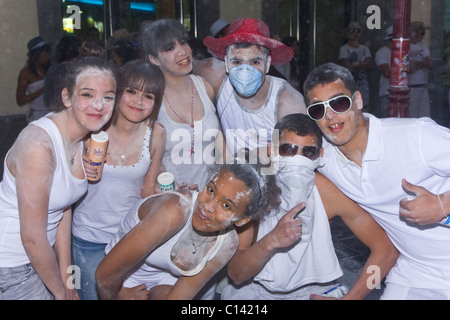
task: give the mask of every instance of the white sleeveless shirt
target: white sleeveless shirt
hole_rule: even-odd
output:
[[[53,145],[56,164],[50,193],[48,213],[47,232],[47,236],[49,243],[53,246],[56,240],[56,236],[57,228],[63,216],[63,211],[68,207],[79,199],[87,191],[87,179],[79,179],[73,176],[68,166],[68,162],[65,155],[63,141],[57,126],[48,118],[44,117],[31,123],[30,125],[35,125],[45,130],[51,138]],[[0,267],[14,267],[26,264],[30,262],[28,257],[23,247],[20,234],[20,223],[17,199],[17,191],[15,187],[15,179],[9,171],[6,162],[7,155],[4,162],[4,172],[3,181],[0,182]],[[82,147],[81,145],[79,155],[81,162]]]
[[[132,165],[126,166],[111,165],[105,162],[101,179],[96,183],[89,183],[87,192],[77,205],[74,211],[72,232],[74,236],[90,242],[107,244],[118,229],[122,218],[126,215],[129,210],[137,201],[141,200],[141,191],[144,179],[147,173],[151,163],[151,157],[149,147],[151,136],[151,127],[147,125],[142,148],[141,155],[138,162]]]
[[[187,199],[184,195],[177,193],[181,197],[185,197],[186,201],[190,201],[189,217],[184,226],[178,233],[174,234],[171,238],[151,252],[139,269],[129,276],[124,283],[124,287],[132,287],[144,283],[148,289],[154,286],[162,284],[171,285],[176,282],[177,277],[184,276],[194,276],[202,271],[207,262],[213,259],[223,245],[227,237],[232,236],[231,232],[235,232],[234,230],[222,233],[217,237],[215,245],[209,250],[200,263],[191,270],[182,270],[173,263],[171,257],[171,253],[174,246],[181,237],[186,229],[191,227],[191,221],[198,194],[198,192],[193,191],[191,200]],[[141,222],[138,216],[139,206],[150,197],[157,197],[165,194],[158,194],[146,198],[135,205],[124,218],[121,223],[120,228],[104,251],[107,253],[133,228]]]
[[[187,124],[176,122],[170,118],[168,111],[163,100],[158,118],[158,121],[165,126],[167,134],[165,151],[162,162],[166,170],[174,174],[175,180],[180,185],[184,182],[191,184],[198,184],[200,191],[212,176],[215,170],[214,147],[214,142],[219,132],[219,123],[214,105],[207,94],[202,78],[194,75],[190,75],[193,82],[202,102],[204,111],[204,115],[202,119],[198,121],[194,121],[194,129]],[[194,140],[194,155],[190,153],[193,138]]]
[[[30,102],[29,107],[26,118],[28,123],[29,123],[42,117],[52,111],[45,105],[44,98],[44,94],[42,94]],[[43,88],[46,80],[40,80],[38,81],[27,85],[27,93],[32,94]]]
[[[278,120],[278,106],[280,96],[287,82],[286,80],[277,77],[267,76],[265,81],[270,81],[270,86],[267,99],[262,107],[256,110],[251,110],[246,108],[240,104],[239,99],[228,77],[224,79],[218,94],[217,110],[222,127],[223,133],[227,143],[227,147],[235,153],[242,148],[247,148],[251,150],[269,145],[271,140],[273,130]]]
[[[306,209],[299,216],[303,223],[304,231],[301,240],[287,250],[275,254],[266,264],[259,274],[254,277],[254,281],[257,281],[270,291],[275,292],[289,292],[298,289],[303,286],[314,283],[325,283],[333,281],[343,275],[339,262],[334,250],[328,218],[318,190],[315,185],[313,191],[308,199]],[[276,210],[272,210],[269,215],[264,217],[260,222],[257,239],[259,240],[275,228],[279,221],[287,212],[280,207]]]

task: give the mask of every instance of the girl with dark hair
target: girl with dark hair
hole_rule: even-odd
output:
[[[28,58],[27,65],[21,70],[19,74],[16,92],[16,100],[18,105],[21,106],[29,104],[29,108],[27,114],[27,121],[28,123],[45,115],[50,111],[45,105],[43,100],[44,86],[44,80],[47,72],[50,66],[51,46],[41,37],[35,37],[28,42]]]
[[[101,179],[97,182],[89,184],[88,191],[84,198],[77,205],[74,212],[73,227],[73,257],[74,263],[81,268],[81,287],[78,291],[82,300],[93,300],[98,299],[95,282],[94,272],[98,264],[105,255],[104,248],[118,229],[121,219],[136,202],[155,193],[156,180],[159,173],[165,146],[165,129],[156,119],[159,111],[164,90],[164,77],[159,68],[141,60],[135,60],[129,62],[122,67],[122,83],[119,91],[116,108],[110,125],[105,129],[109,137],[109,145]],[[85,166],[89,177],[97,174],[85,155]]]
[[[225,266],[234,254],[238,246],[238,238],[235,227],[242,227],[251,220],[260,218],[270,210],[270,204],[278,203],[279,190],[273,176],[262,176],[260,168],[247,163],[223,165],[212,177],[201,192],[184,189],[147,198],[136,204],[122,221],[120,229],[107,248],[108,253],[97,269],[96,275],[99,292],[102,299],[184,299],[207,298],[204,294],[209,280]]]
[[[65,108],[59,112],[50,114],[31,123],[22,131],[5,158],[3,179],[0,183],[0,270],[0,299],[12,300],[27,299],[78,299],[76,291],[66,286],[71,275],[67,271],[71,264],[70,240],[72,217],[71,205],[83,196],[87,189],[86,173],[82,163],[83,139],[92,132],[100,130],[111,118],[115,101],[117,81],[116,66],[102,59],[89,57],[71,63],[68,71],[64,88],[60,94]]]
[[[141,42],[145,58],[162,70],[166,83],[162,105],[158,119],[164,126],[169,134],[167,138],[165,154],[162,163],[166,170],[174,174],[176,182],[181,185],[185,182],[191,185],[197,185],[200,189],[204,186],[214,170],[215,164],[222,153],[222,145],[218,145],[221,134],[219,122],[213,102],[214,98],[214,93],[210,84],[202,77],[191,74],[193,66],[192,50],[188,43],[190,36],[179,21],[171,19],[162,19],[145,25],[141,34]]]

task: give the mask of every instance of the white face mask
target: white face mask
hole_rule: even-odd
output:
[[[285,157],[277,156],[272,158],[273,163],[277,178],[278,185],[281,189],[281,194],[282,202],[279,206],[287,212],[300,203],[307,201],[311,194],[315,183],[315,170],[324,165],[321,157],[313,161],[301,155],[299,155],[292,157]]]

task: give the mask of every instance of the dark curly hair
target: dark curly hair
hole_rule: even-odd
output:
[[[281,190],[277,185],[275,176],[262,174],[263,170],[262,169],[269,166],[268,164],[262,164],[259,158],[256,164],[251,164],[247,161],[249,160],[248,152],[245,153],[246,160],[235,158],[234,163],[228,163],[223,165],[219,170],[226,170],[233,174],[237,179],[241,180],[250,191],[251,195],[251,199],[247,206],[246,216],[250,216],[255,220],[259,220],[271,210],[269,209],[277,208],[280,203],[280,198]]]

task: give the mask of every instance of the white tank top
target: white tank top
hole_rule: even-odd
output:
[[[30,122],[39,119],[47,114],[52,111],[45,105],[44,98],[44,94],[42,94],[30,102],[29,107],[27,114],[27,121]],[[27,88],[27,93],[31,94],[43,88],[46,80],[40,80],[35,82],[28,85]]]
[[[56,240],[56,236],[57,228],[63,216],[63,211],[69,206],[78,200],[87,190],[87,179],[78,179],[72,175],[66,158],[62,139],[59,130],[52,120],[45,117],[31,123],[30,125],[35,125],[45,130],[51,138],[53,145],[56,163],[49,201],[47,229],[47,235],[49,243],[53,246]],[[15,186],[15,179],[8,170],[5,156],[3,181],[0,182],[0,267],[13,267],[23,265],[30,262],[28,257],[23,247],[20,234],[20,224],[18,207],[17,202],[17,194]],[[81,145],[79,155],[81,162],[82,147]]]
[[[242,148],[247,148],[251,150],[261,147],[265,147],[270,143],[273,129],[277,123],[279,98],[287,82],[283,79],[271,76],[267,76],[266,81],[270,81],[270,86],[268,94],[268,98],[262,107],[256,110],[250,110],[241,105],[238,97],[228,77],[224,79],[218,94],[217,110],[222,127],[223,133],[227,143],[227,147],[235,153]]]
[[[224,243],[227,237],[231,236],[230,232],[223,233],[218,236],[215,244],[208,252],[200,263],[191,270],[184,271],[172,263],[171,253],[174,246],[183,234],[184,231],[191,226],[192,217],[198,194],[198,192],[192,192],[192,199],[188,200],[188,198],[176,192],[176,194],[186,198],[186,201],[191,201],[189,217],[184,226],[179,232],[174,235],[167,241],[151,252],[139,269],[135,272],[125,281],[124,286],[131,287],[140,284],[145,283],[148,289],[156,285],[160,284],[161,279],[166,279],[169,274],[174,277],[187,276],[194,276],[200,272],[204,267],[206,263],[214,258]],[[122,238],[133,228],[140,223],[138,212],[140,205],[146,200],[151,197],[163,196],[165,194],[157,194],[149,197],[136,204],[123,219],[119,230],[107,246],[104,252],[108,253],[117,242]]]
[[[219,123],[214,105],[207,94],[202,78],[191,74],[191,77],[202,102],[204,111],[204,115],[202,119],[194,122],[194,131],[188,124],[178,123],[171,119],[163,101],[158,118],[159,122],[164,125],[167,135],[165,152],[162,161],[166,171],[173,173],[176,181],[180,185],[184,182],[191,184],[198,184],[200,191],[213,175],[215,169],[214,152],[214,142],[219,132]],[[190,153],[193,137],[194,139],[194,155]]]
[[[343,273],[334,250],[328,218],[317,188],[315,186],[311,195],[308,199],[306,209],[300,214],[304,227],[305,233],[303,233],[301,241],[296,244],[288,250],[275,254],[266,264],[259,274],[254,277],[254,280],[260,283],[269,290],[275,292],[290,292],[310,283],[325,283],[330,282],[340,277]],[[284,210],[280,208],[277,210],[272,210],[270,214],[262,219],[259,226],[258,236],[258,240],[262,238],[274,228],[282,217],[288,213]]]
[[[104,166],[102,176],[98,183],[89,183],[87,193],[79,202],[74,210],[72,231],[74,236],[90,242],[106,244],[118,230],[121,220],[141,197],[140,195],[144,179],[147,173],[151,163],[151,157],[149,147],[151,136],[151,131],[150,126],[147,126],[145,134],[140,158],[138,162],[132,165],[126,166],[118,166],[105,163]]]

